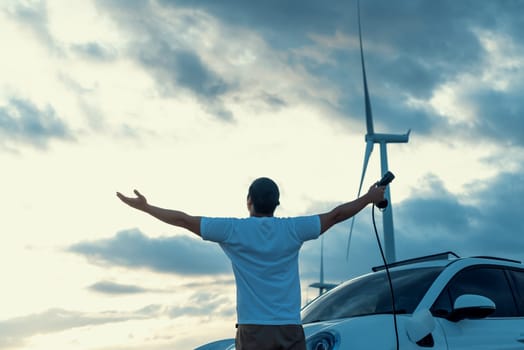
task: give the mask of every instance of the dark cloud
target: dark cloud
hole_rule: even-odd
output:
[[[464,138],[483,139],[515,145],[522,145],[522,129],[521,83],[503,92],[487,89],[481,84],[468,87],[469,91],[463,96],[456,96],[477,112],[475,125],[450,125],[448,119],[428,109],[420,109],[409,104],[410,97],[426,102],[443,84],[459,82],[461,76],[483,76],[486,69],[503,68],[504,61],[499,68],[488,61],[489,54],[478,38],[480,30],[505,36],[517,47],[522,47],[522,38],[513,30],[523,21],[514,11],[523,10],[523,4],[515,2],[463,1],[414,2],[410,1],[386,2],[371,0],[362,3],[363,38],[367,72],[373,110],[376,124],[382,124],[381,132],[398,132],[410,128],[418,135],[452,135]],[[352,92],[343,104],[351,115],[363,116],[363,99],[359,57],[356,53],[350,56],[350,79],[359,81],[361,85],[351,85]],[[517,67],[512,72],[506,69],[505,74],[512,76],[521,74]]]
[[[88,289],[95,292],[114,296],[138,294],[145,293],[172,293],[174,290],[166,289],[159,289],[145,288],[138,285],[123,284],[111,281],[99,281],[89,286]],[[176,288],[181,290],[188,289],[212,289],[217,290],[217,288],[234,286],[234,281],[231,277],[230,279],[214,279],[211,281],[206,281],[198,280],[180,285]]]
[[[144,320],[162,317],[178,318],[183,317],[231,317],[235,312],[234,303],[225,296],[211,292],[196,292],[191,296],[186,304],[176,305],[169,305],[151,304],[130,312],[111,311],[93,312],[74,311],[57,308],[49,309],[42,312],[0,321],[0,348],[10,349],[23,346],[30,337],[38,335],[60,332],[80,327],[92,326],[136,320]]]
[[[474,21],[483,27],[504,33],[522,43],[522,28],[524,24],[524,18],[518,14],[524,12],[524,4],[520,1],[513,1],[509,0],[505,1],[497,1],[495,2],[487,0],[478,1],[470,0],[469,5],[472,5],[474,15],[471,21]],[[473,8],[474,4],[480,4],[481,8]]]
[[[374,0],[362,2],[361,9],[364,37],[364,42],[372,43],[372,47],[395,47],[393,52],[369,50],[368,55],[376,67],[389,66],[396,69],[377,70],[385,81],[395,81],[394,76],[402,78],[398,82],[406,82],[402,86],[411,87],[414,81],[426,80],[429,87],[438,81],[442,71],[434,68],[444,67],[458,71],[469,66],[475,60],[479,58],[481,48],[475,36],[471,31],[470,19],[481,16],[485,7],[490,5],[486,2],[476,2],[474,7],[470,1],[455,2],[451,1],[441,1],[434,3],[405,1],[387,2]],[[245,2],[236,0],[220,1],[201,1],[197,3],[184,0],[166,0],[161,2],[166,5],[201,9],[229,24],[252,29],[262,34],[268,42],[280,50],[287,50],[311,44],[311,34],[332,35],[338,32],[353,36],[357,34],[357,10],[356,1],[331,0],[320,2],[312,0],[300,1],[296,0],[284,1]],[[414,64],[416,68],[414,72],[408,71]],[[403,68],[404,73],[399,75],[398,70]],[[388,71],[393,77],[387,77]]]
[[[179,236],[155,238],[149,238],[136,229],[118,232],[115,237],[91,242],[80,242],[70,247],[69,251],[85,256],[92,262],[107,265],[115,265],[130,268],[146,268],[158,272],[185,275],[217,275],[231,273],[230,266],[225,256],[217,245],[184,236]]]
[[[218,2],[209,0],[195,2],[186,0],[164,0],[160,2],[167,6],[175,6],[201,9],[231,25],[250,28],[263,34],[268,42],[278,48],[291,48],[300,46],[309,41],[307,34],[332,32],[334,28],[342,26],[346,23],[344,20],[351,8],[346,1],[325,1],[321,2],[313,0],[294,0],[280,1],[276,0],[258,1],[227,0]]]
[[[76,53],[85,58],[97,61],[109,61],[113,60],[117,57],[117,53],[114,49],[106,47],[98,43],[94,42],[83,43],[75,44],[71,45],[71,49]]]
[[[169,308],[168,313],[171,318],[175,318],[187,316],[211,316],[215,317],[217,316],[228,317],[234,315],[235,311],[234,301],[233,301],[227,296],[219,292],[200,291],[193,294],[183,305],[173,306]]]
[[[488,255],[524,261],[524,245],[521,220],[522,214],[521,199],[524,195],[524,174],[520,172],[506,172],[488,180],[471,183],[469,194],[459,197],[446,190],[441,180],[433,176],[428,177],[428,188],[399,203],[394,203],[395,240],[397,260],[405,259],[448,251],[453,251],[461,256]],[[325,234],[324,249],[325,281],[337,283],[360,274],[371,272],[371,267],[383,264],[382,263],[371,220],[371,208],[366,208],[357,216],[350,247],[349,259],[346,261],[346,250],[350,221],[336,226]],[[305,244],[301,253],[301,277],[306,281],[318,281],[320,269],[320,250],[321,244],[320,239]],[[374,211],[380,238],[383,244],[382,227],[382,214],[378,211]],[[325,210],[325,203],[317,205]],[[309,296],[316,292],[308,291]]]
[[[7,13],[8,17],[14,19],[25,27],[30,29],[34,36],[42,42],[47,49],[56,50],[56,45],[49,31],[47,5],[46,7],[46,2],[35,1],[37,2],[22,2],[14,3],[14,6],[7,7],[4,11]]]
[[[56,308],[47,310],[43,312],[10,319],[4,321],[0,321],[0,348],[11,348],[23,345],[26,339],[34,335],[52,333],[79,327],[104,324],[139,319],[146,319],[156,316],[161,309],[157,308],[148,307],[132,313],[121,313],[113,311],[108,311],[101,313],[88,313],[77,311],[73,311]]]
[[[195,52],[189,50],[172,48],[166,43],[160,43],[158,50],[141,52],[139,58],[142,63],[151,69],[158,71],[163,79],[173,82],[173,88],[179,86],[187,88],[193,92],[206,98],[214,98],[224,93],[227,89],[226,84],[206,67]]]
[[[521,85],[510,91],[506,91],[502,92],[487,88],[475,90],[468,96],[463,96],[466,101],[476,106],[475,110],[477,116],[473,132],[474,136],[481,138],[488,138],[504,146],[511,147],[515,146],[524,147],[524,108],[522,92],[524,85],[520,84]]]
[[[230,295],[224,295],[217,291],[207,291],[194,292],[185,303],[176,305],[150,304],[134,311],[124,312],[109,310],[98,312],[75,311],[58,308],[49,309],[42,312],[4,320],[0,321],[0,349],[8,349],[22,347],[31,336],[60,332],[80,327],[92,326],[136,320],[146,320],[156,318],[204,317],[207,319],[215,317],[231,317],[235,312],[235,307]]]
[[[165,41],[157,40],[155,42],[143,47],[138,48],[137,58],[140,63],[155,76],[158,84],[164,87],[164,92],[169,95],[176,94],[177,89],[187,89],[200,99],[206,109],[212,113],[225,120],[231,120],[233,116],[230,112],[223,108],[218,99],[227,92],[230,88],[226,82],[204,64],[196,52],[189,49],[183,49],[175,47]]]
[[[428,99],[440,85],[453,80],[460,74],[478,74],[484,65],[486,53],[475,31],[481,29],[502,33],[513,39],[517,45],[523,42],[517,28],[522,28],[523,18],[515,14],[524,11],[524,4],[510,1],[501,2],[483,1],[452,1],[424,2],[402,1],[389,2],[374,0],[361,3],[362,24],[367,67],[373,105],[377,122],[383,124],[387,132],[397,129],[404,131],[410,128],[417,134],[450,133],[450,127],[445,119],[431,112],[413,108],[407,104],[407,98]],[[217,2],[213,1],[190,2],[183,0],[162,2],[168,5],[199,7],[229,24],[252,28],[260,33],[279,50],[288,51],[297,47],[312,45],[310,34],[334,35],[337,31],[353,37],[357,35],[356,12],[356,2],[331,0],[326,2],[304,1],[269,1],[253,3],[233,0]],[[470,100],[479,110],[478,121],[474,133],[481,136],[496,137],[503,135],[510,138],[510,142],[522,144],[522,126],[521,89],[516,88],[513,92],[477,91]],[[295,64],[304,66],[316,76],[325,76],[342,89],[347,90],[348,80],[361,80],[358,51],[348,47],[345,54],[336,47],[331,56],[337,61],[334,68],[332,62],[311,64],[307,58],[298,59]],[[339,106],[346,106],[352,115],[361,115],[361,84],[352,84]],[[349,70],[347,74],[341,72]]]
[[[4,106],[0,106],[0,133],[3,139],[3,143],[29,144],[37,148],[46,148],[50,140],[54,139],[69,140],[73,139],[73,136],[67,125],[58,117],[52,107],[48,107],[44,110],[39,109],[29,101],[20,99],[11,99],[8,104]]]
[[[49,309],[42,312],[9,319],[0,321],[0,349],[9,349],[23,346],[30,337],[38,335],[60,332],[80,327],[101,325],[105,324],[123,322],[131,320],[144,320],[161,317],[177,318],[182,317],[230,317],[235,313],[234,302],[217,292],[201,291],[194,293],[185,304],[177,305],[170,305],[150,304],[140,309],[128,312],[122,312],[109,310],[100,312],[92,312],[74,311],[57,308]]]
[[[180,288],[184,288],[197,289],[201,288],[208,289],[210,288],[215,289],[218,287],[223,287],[223,286],[227,287],[234,286],[235,282],[232,273],[229,277],[230,278],[217,279],[215,278],[211,281],[195,281],[187,283],[184,284],[180,286]]]
[[[114,18],[134,34],[129,36],[130,42],[128,54],[147,70],[157,82],[160,88],[161,92],[169,96],[176,95],[185,90],[197,97],[206,111],[224,120],[232,121],[232,113],[224,107],[221,97],[231,89],[228,82],[210,69],[202,60],[197,52],[190,47],[181,46],[181,41],[170,32],[171,29],[151,7],[151,3],[139,1],[122,1],[99,2],[100,7],[110,11]],[[55,53],[63,55],[64,51],[57,43],[49,31],[47,9],[44,2],[34,2],[36,3],[18,4],[9,8],[8,15],[23,25],[28,26],[43,44]],[[71,51],[87,59],[104,62],[114,60],[118,55],[114,48],[104,46],[97,42],[82,42],[69,45]],[[188,17],[188,28],[193,19]]]
[[[128,54],[153,77],[157,84],[161,93],[166,96],[177,96],[182,92],[189,93],[196,98],[205,111],[225,121],[231,121],[233,117],[232,113],[224,106],[223,97],[234,88],[234,84],[213,70],[202,58],[192,45],[181,38],[184,32],[199,24],[199,19],[195,16],[181,14],[179,19],[186,24],[181,28],[166,21],[163,13],[158,12],[158,8],[153,8],[151,3],[139,1],[99,1],[98,6],[112,16],[118,24],[130,33],[129,37]]]
[[[152,291],[138,286],[132,285],[121,284],[109,281],[101,281],[89,286],[89,289],[100,293],[114,295],[130,294],[134,294],[143,293]]]
[[[414,255],[418,252],[429,252],[453,250],[462,255],[489,255],[524,260],[524,242],[519,237],[521,230],[521,217],[520,199],[524,194],[523,173],[502,173],[496,177],[485,182],[472,184],[472,191],[466,198],[457,197],[448,193],[435,193],[421,197],[415,197],[400,203],[396,210],[398,226],[397,226],[399,249]]]
[[[402,1],[393,3],[388,2],[366,1],[361,4],[362,14],[363,40],[368,84],[375,123],[383,126],[377,131],[399,133],[411,128],[416,135],[447,132],[449,128],[447,121],[430,111],[416,108],[408,104],[411,98],[422,100],[428,100],[437,88],[460,73],[468,72],[480,62],[482,57],[482,49],[465,16],[458,4],[452,4]],[[350,114],[364,118],[363,86],[359,53],[355,50],[349,58],[351,63],[348,68],[351,73],[349,78],[360,84],[353,84],[351,93],[347,93],[347,101],[342,103]],[[358,35],[358,27],[354,26],[348,35]]]
[[[473,243],[475,239],[479,238],[486,243],[480,248],[486,253],[491,253],[501,255],[508,255],[520,260],[524,260],[524,241],[520,239],[522,232],[522,201],[521,199],[524,194],[524,173],[522,171],[514,173],[504,172],[489,181],[485,186],[479,185],[480,190],[475,193],[475,200],[478,204],[479,216],[470,217],[470,225],[473,229],[469,236]]]
[[[373,0],[361,3],[362,24],[364,39],[375,45],[380,44],[386,47],[394,47],[395,51],[390,53],[384,52],[383,59],[387,60],[398,57],[415,59],[421,64],[426,64],[428,69],[455,67],[455,72],[461,70],[480,57],[481,47],[472,30],[472,20],[479,16],[485,9],[486,1],[464,1],[458,2],[450,0],[435,2],[413,2],[408,0],[398,1],[394,3]],[[474,2],[478,6],[471,6]]]
[[[264,93],[261,97],[262,100],[269,106],[273,108],[278,109],[287,106],[287,103],[283,99],[276,95],[267,93]]]
[[[162,93],[168,96],[184,92],[195,96],[204,110],[224,120],[232,121],[233,116],[224,103],[224,98],[243,88],[242,84],[213,70],[196,48],[182,39],[184,31],[205,24],[197,9],[210,15],[229,26],[255,31],[274,48],[282,59],[297,69],[305,69],[324,84],[335,86],[341,91],[340,98],[333,106],[343,114],[358,118],[362,115],[362,91],[359,53],[354,44],[358,29],[356,1],[329,0],[322,2],[306,0],[247,2],[238,0],[214,1],[160,0],[153,6],[151,2],[111,0],[98,2],[98,7],[108,13],[129,32],[128,54],[152,75]],[[486,53],[478,38],[478,31],[482,30],[506,35],[518,46],[522,46],[521,36],[523,3],[514,1],[467,0],[463,1],[444,0],[435,2],[402,0],[393,2],[369,0],[361,3],[363,35],[371,97],[377,123],[382,123],[387,133],[392,128],[403,130],[410,128],[417,134],[448,134],[452,130],[445,119],[429,111],[422,111],[408,104],[408,98],[413,97],[423,101],[429,99],[437,88],[463,74],[481,75]],[[477,91],[469,96],[473,105],[478,105],[481,114],[474,130],[467,128],[468,134],[492,137],[510,132],[511,143],[520,144],[519,139],[521,89],[515,88],[513,92]],[[10,7],[10,16],[27,25],[51,47],[56,46],[49,32],[45,4],[36,3]],[[95,42],[72,44],[72,50],[85,57],[98,60],[113,59],[115,52]],[[321,36],[332,37],[338,35],[353,38],[344,46],[327,47],[312,38]],[[297,50],[308,48],[329,58],[325,62],[313,60],[306,55],[296,55]],[[270,99],[262,97],[270,106],[283,106],[284,97],[272,95]],[[165,14],[172,11],[183,24],[167,21]],[[482,118],[489,110],[490,116],[496,117]],[[321,97],[304,96],[309,99]],[[333,101],[322,101],[331,105]]]
[[[448,191],[440,179],[433,175],[428,175],[425,180],[427,189],[422,189],[416,197],[410,198],[399,204],[399,207],[395,209],[395,214],[402,219],[402,222],[405,227],[420,227],[421,222],[427,227],[432,229],[434,235],[444,233],[452,233],[456,231],[465,229],[469,223],[468,218],[479,214],[477,209],[473,206],[463,204],[460,199]]]
[[[393,2],[370,0],[361,3],[361,11],[364,46],[372,104],[376,123],[383,132],[404,132],[408,129],[419,135],[439,135],[460,134],[464,136],[492,137],[510,131],[513,144],[518,142],[521,109],[517,101],[522,98],[518,88],[514,93],[485,91],[471,92],[470,105],[478,105],[480,122],[474,127],[452,128],[445,117],[430,109],[421,109],[410,104],[411,99],[428,102],[438,88],[447,83],[454,82],[462,75],[481,75],[486,62],[486,52],[478,37],[481,30],[507,35],[518,46],[522,41],[519,30],[523,21],[517,14],[522,12],[524,5],[518,2],[507,1],[501,2],[464,0],[460,1],[446,0],[435,2],[402,0]],[[359,51],[355,44],[358,33],[356,1],[329,0],[322,2],[306,0],[248,2],[235,0],[209,1],[164,0],[157,3],[167,11],[187,10],[183,16],[188,28],[204,24],[196,9],[204,12],[230,27],[251,30],[260,35],[288,65],[298,70],[304,69],[321,84],[338,88],[341,93],[338,101],[328,100],[322,101],[322,97],[298,92],[304,98],[326,104],[353,118],[363,118],[363,102]],[[101,7],[109,10],[118,21],[134,32],[130,47],[136,60],[152,74],[165,93],[176,93],[180,88],[196,96],[204,109],[227,121],[234,117],[223,105],[222,98],[242,88],[242,82],[233,82],[213,71],[195,49],[182,42],[180,37],[170,34],[173,28],[159,17],[149,4],[142,2],[100,1]],[[287,98],[272,94],[270,99],[262,97],[270,106],[282,107]],[[328,45],[326,39],[340,37],[351,38],[344,44]],[[481,119],[488,111],[506,121],[502,124],[493,118]],[[325,56],[326,60],[318,60],[304,52],[314,52]]]
[[[444,120],[431,112],[412,108],[406,106],[406,102],[399,96],[389,94],[377,99],[371,97],[373,121],[374,121],[375,132],[380,133],[405,134],[409,129],[419,136],[425,136],[436,133],[442,132],[442,130],[448,130],[448,123]],[[362,124],[362,133],[365,134],[365,113],[364,100],[363,96],[359,99],[352,98],[353,106],[360,106],[360,108],[351,108],[355,111],[355,115],[360,115]]]

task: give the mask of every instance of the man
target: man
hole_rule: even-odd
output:
[[[255,179],[249,188],[247,199],[248,218],[217,218],[193,216],[180,211],[161,208],[150,205],[144,196],[135,190],[136,198],[127,197],[118,192],[117,195],[122,201],[132,207],[145,212],[169,224],[185,228],[206,240],[217,242],[231,261],[235,277],[237,292],[237,319],[236,350],[274,350],[278,349],[295,350],[306,350],[305,339],[300,317],[301,297],[298,264],[298,256],[299,250],[305,241],[317,238],[332,226],[355,215],[370,203],[377,203],[383,200],[385,187],[373,185],[366,194],[355,200],[341,205],[324,214],[286,218],[274,218],[274,211],[279,204],[279,189],[275,182],[268,178]]]

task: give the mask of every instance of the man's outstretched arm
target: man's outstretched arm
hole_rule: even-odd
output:
[[[384,200],[384,196],[385,186],[378,187],[374,184],[366,194],[358,198],[353,201],[342,204],[330,211],[319,215],[321,223],[321,234],[326,231],[334,225],[350,218],[358,213],[370,203],[378,203]]]
[[[137,197],[127,197],[118,192],[117,193],[118,198],[128,205],[138,210],[145,212],[162,221],[172,225],[184,228],[194,233],[199,236],[201,235],[200,228],[201,216],[191,216],[181,211],[166,209],[150,205],[147,201],[145,197],[136,190],[133,190]]]

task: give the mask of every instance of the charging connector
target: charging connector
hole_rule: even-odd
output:
[[[386,172],[380,181],[378,181],[376,185],[379,186],[387,186],[395,177],[393,173],[389,171],[387,172]],[[386,199],[385,199],[377,204],[376,205],[379,209],[384,210],[388,205],[388,200]]]

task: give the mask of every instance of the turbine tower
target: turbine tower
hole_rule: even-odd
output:
[[[324,234],[321,238],[321,253],[320,260],[320,277],[319,282],[314,283],[309,285],[311,286],[310,287],[319,289],[319,296],[323,294],[324,292],[329,290],[335,287],[336,285],[337,284],[325,283],[324,280],[324,259],[323,255],[324,247]]]
[[[357,197],[361,196],[360,195],[369,159],[375,143],[379,143],[380,147],[381,171],[384,175],[388,170],[387,143],[408,143],[411,129],[405,134],[389,134],[375,133],[373,123],[372,111],[367,82],[362,41],[360,11],[360,2],[357,1],[360,52],[362,71],[364,92],[365,106],[366,126],[367,132],[365,136],[366,148],[364,157],[363,168],[359,187]],[[389,186],[386,186],[385,198],[390,202],[383,212],[383,229],[386,259],[388,263],[396,262],[396,256],[393,221],[392,210],[392,204]],[[349,254],[349,250],[355,217],[353,217],[351,224],[347,247],[346,260]]]

